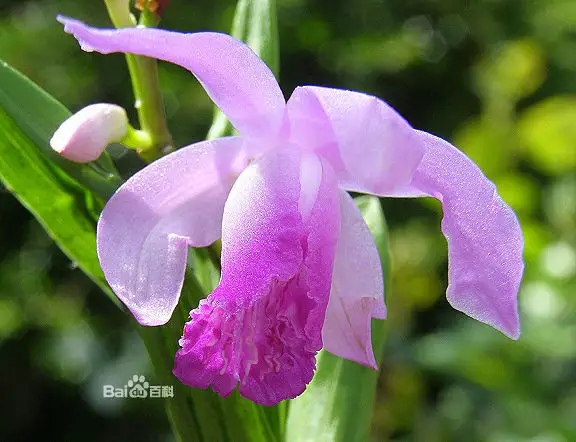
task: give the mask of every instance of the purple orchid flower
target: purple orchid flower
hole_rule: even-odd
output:
[[[395,197],[433,196],[442,202],[444,216],[442,227],[449,249],[448,301],[456,309],[494,327],[515,340],[519,337],[517,295],[523,271],[523,240],[517,217],[476,165],[449,142],[413,128],[381,99],[356,92],[312,86],[297,87],[287,103],[271,71],[246,45],[227,35],[215,33],[184,34],[155,29],[97,30],[73,19],[59,18],[85,50],[105,53],[126,52],[177,63],[193,73],[241,135],[192,144],[151,164],[129,179],[107,203],[98,225],[98,255],[109,284],[142,325],[160,325],[168,321],[178,301],[183,282],[188,246],[203,247],[222,237],[222,276],[219,286],[192,312],[176,357],[174,373],[188,386],[203,388],[210,386],[224,397],[239,385],[241,395],[267,406],[301,394],[314,374],[316,353],[322,348],[337,355],[377,369],[370,340],[370,318],[385,318],[383,277],[376,245],[348,191]]]

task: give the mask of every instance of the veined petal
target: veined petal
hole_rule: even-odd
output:
[[[316,354],[322,347],[321,333],[330,291],[330,284],[337,240],[340,232],[337,183],[330,166],[315,155],[295,150],[278,150],[266,154],[248,167],[235,183],[226,204],[223,222],[222,279],[216,290],[191,313],[191,321],[186,325],[176,358],[174,372],[182,382],[193,387],[206,388],[210,386],[222,396],[228,396],[239,382],[240,393],[255,402],[268,405],[300,395],[313,375]]]
[[[208,245],[220,237],[224,204],[230,188],[247,163],[243,150],[243,140],[237,136],[198,143],[181,149],[149,165],[133,176],[117,191],[104,208],[98,224],[97,235],[98,254],[102,268],[108,282],[121,301],[129,308],[139,322],[144,325],[160,325],[167,322],[177,304],[184,277],[188,245],[200,247]]]
[[[378,369],[372,348],[371,333],[371,317],[383,319],[387,316],[384,301],[384,287],[381,263],[375,241],[358,208],[346,191],[340,191],[341,234],[339,239],[335,258],[331,292],[322,333],[324,348],[335,355]]]
[[[482,322],[489,324],[513,339],[518,339],[520,334],[517,296],[524,268],[523,257],[523,236],[517,217],[509,206],[499,196],[494,185],[471,160],[454,146],[442,139],[421,131],[415,132],[425,147],[424,157],[415,174],[410,187],[412,193],[421,191],[440,200],[443,208],[442,230],[448,242],[449,272],[448,300],[453,307]]]
[[[200,81],[213,101],[227,116],[235,127],[245,136],[267,137],[276,135],[283,121],[285,105],[285,100],[273,74],[263,61],[245,44],[225,34],[206,32],[187,34],[151,28],[98,29],[86,25],[80,21],[59,16],[58,20],[65,25],[65,31],[74,35],[84,50],[95,51],[105,54],[118,52],[131,53],[155,58],[177,64],[191,71]]]
[[[406,185],[411,181],[412,175],[423,155],[422,145],[415,139],[413,129],[397,112],[384,102],[376,97],[357,92],[313,86],[303,86],[295,89],[287,105],[292,142],[306,148],[312,149],[330,161],[338,176],[341,186],[348,190],[370,193],[387,193]]]

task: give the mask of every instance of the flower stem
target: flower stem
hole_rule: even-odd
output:
[[[146,4],[146,6],[142,11],[140,17],[139,25],[147,27],[156,27],[159,21],[159,16],[157,15],[149,9]]]
[[[173,150],[172,138],[168,130],[163,102],[159,86],[157,64],[155,59],[130,54],[126,54],[126,58],[135,98],[135,107],[137,111],[141,129],[149,136],[150,145],[138,149],[139,155],[149,163]],[[133,27],[136,23],[128,8],[128,2],[124,0],[104,0],[110,17],[115,27]],[[141,14],[140,26],[156,26],[159,19],[151,12],[146,9]]]
[[[199,440],[199,426],[193,409],[188,400],[188,391],[180,382],[176,380],[172,374],[172,364],[174,351],[166,344],[172,340],[177,343],[177,337],[170,333],[170,326],[167,325],[162,327],[150,327],[138,326],[138,330],[150,356],[158,382],[168,386],[172,385],[174,389],[174,397],[164,399],[166,411],[175,437],[178,442],[183,442]]]

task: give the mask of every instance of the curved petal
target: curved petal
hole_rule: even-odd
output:
[[[356,204],[347,192],[340,190],[341,235],[339,239],[335,258],[331,291],[322,333],[324,348],[335,355],[378,369],[372,348],[371,333],[371,317],[383,319],[387,316],[384,301],[384,286],[381,262],[375,242]]]
[[[97,232],[97,245],[100,262],[107,280],[118,297],[131,311],[142,325],[161,325],[168,321],[177,303],[182,285],[186,262],[188,245],[205,246],[216,240],[221,234],[221,222],[225,200],[235,179],[247,164],[243,151],[243,139],[232,137],[198,143],[181,149],[149,165],[129,179],[114,195],[106,205],[99,220]]]
[[[518,339],[520,334],[517,296],[524,268],[523,257],[523,235],[516,215],[497,193],[495,186],[469,158],[448,142],[425,132],[415,131],[418,137],[425,147],[425,155],[414,176],[411,188],[415,193],[421,191],[440,200],[443,207],[444,217],[442,223],[442,230],[448,242],[449,263],[449,283],[446,297],[453,307],[482,322],[489,324],[513,339]]]
[[[414,137],[413,129],[395,110],[378,98],[357,92],[313,86],[297,87],[287,104],[291,133],[291,141],[303,147],[312,149],[330,161],[337,174],[342,187],[348,190],[370,193],[386,193],[408,184],[423,154],[422,146]]]
[[[294,150],[278,150],[267,154],[247,168],[234,185],[226,204],[223,222],[222,279],[216,290],[191,313],[191,321],[186,325],[176,358],[174,372],[182,382],[193,387],[204,388],[210,386],[222,396],[228,396],[239,382],[240,393],[255,402],[268,405],[300,395],[312,378],[315,366],[315,356],[322,346],[321,331],[329,296],[335,249],[340,230],[337,184],[329,165],[324,163],[315,155]]]
[[[245,44],[225,34],[207,32],[187,34],[149,28],[98,29],[88,26],[77,20],[59,16],[58,20],[65,25],[65,31],[74,35],[85,51],[97,51],[104,54],[119,52],[131,53],[155,58],[177,64],[191,71],[200,81],[213,101],[228,117],[234,126],[245,136],[267,137],[276,135],[284,118],[285,100],[273,74],[263,61]]]

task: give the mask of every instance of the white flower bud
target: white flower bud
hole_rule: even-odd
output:
[[[63,122],[54,134],[50,142],[51,147],[57,152],[69,160],[82,163],[96,160],[109,144],[121,141],[128,133],[128,120],[125,110],[117,105],[102,103],[86,106]]]

